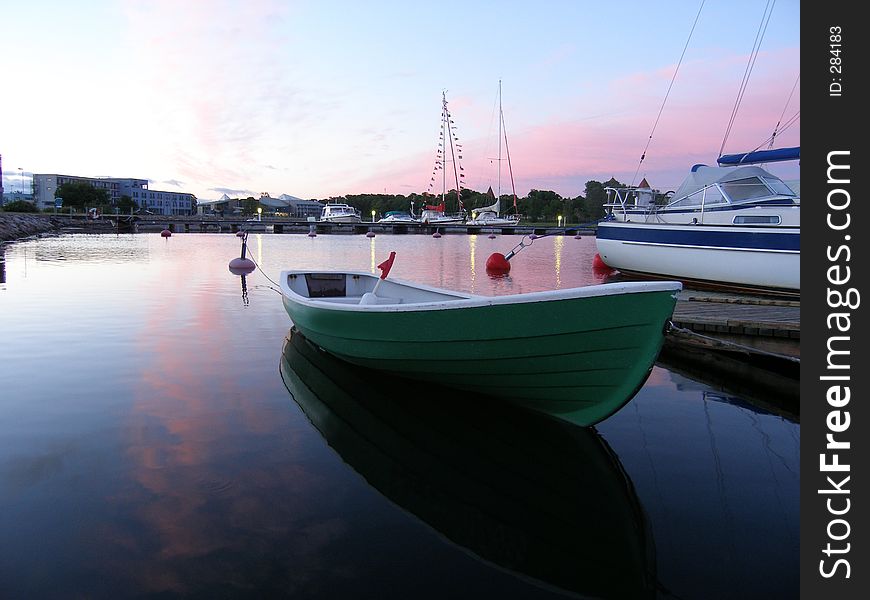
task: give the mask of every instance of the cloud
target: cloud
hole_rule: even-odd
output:
[[[523,196],[531,189],[551,189],[569,198],[583,193],[587,180],[603,181],[613,177],[626,183],[636,183],[646,175],[654,186],[676,187],[694,163],[715,164],[734,103],[746,57],[730,55],[712,60],[683,64],[654,132],[653,127],[676,65],[645,72],[637,72],[603,83],[596,96],[568,98],[563,116],[542,123],[520,126],[509,138],[511,161],[518,195]],[[723,153],[753,150],[771,134],[797,76],[798,49],[789,48],[760,56]],[[362,191],[389,189],[405,193],[424,191],[432,163],[422,151],[387,165],[378,176],[353,182]],[[464,139],[466,186],[479,191],[493,185],[496,161],[489,161],[485,139]],[[800,126],[794,126],[779,137],[777,146],[800,145]],[[510,189],[510,179],[502,166],[502,190]],[[793,99],[786,118],[800,108]]]
[[[209,189],[209,191],[214,191],[232,197],[240,197],[244,196],[246,197],[253,194],[250,190],[244,189],[238,189],[226,187],[214,187]]]

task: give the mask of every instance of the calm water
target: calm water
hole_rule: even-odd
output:
[[[289,336],[290,322],[268,280],[258,271],[243,280],[228,273],[227,263],[240,252],[238,237],[214,234],[51,237],[7,246],[0,270],[0,598],[134,597],[139,596],[354,598],[548,598],[580,593],[607,597],[778,598],[798,595],[798,424],[744,402],[763,390],[737,397],[658,365],[639,394],[621,411],[593,429],[575,428],[458,394],[392,384],[379,375],[348,367],[313,349],[301,336]],[[251,235],[251,255],[274,280],[282,268],[373,269],[394,249],[398,255],[391,276],[483,294],[505,294],[597,283],[590,267],[594,239],[540,238],[513,259],[511,277],[491,280],[483,269],[489,253],[509,251],[521,238],[474,236],[355,236]]]

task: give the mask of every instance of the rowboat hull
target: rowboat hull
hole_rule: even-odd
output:
[[[293,272],[284,272],[281,277],[284,305],[295,326],[314,343],[347,362],[423,382],[430,382],[508,400],[584,426],[599,422],[623,406],[644,382],[661,348],[665,326],[672,315],[680,284],[672,282],[612,284],[552,292],[542,292],[506,297],[484,297],[459,294],[384,280],[381,295],[400,298],[404,287],[442,293],[441,300],[364,306],[350,302],[326,302],[299,297],[289,284]],[[358,272],[362,288],[375,276]]]
[[[626,272],[655,275],[664,278],[718,285],[796,292],[800,291],[800,229],[787,227],[747,227],[704,225],[683,225],[647,223],[603,222],[599,224],[596,242],[601,259],[610,267]]]

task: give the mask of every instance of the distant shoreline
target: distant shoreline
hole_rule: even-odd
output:
[[[82,226],[82,220],[60,215],[33,213],[6,213],[0,212],[0,244],[18,241],[36,235],[58,233],[65,228]]]

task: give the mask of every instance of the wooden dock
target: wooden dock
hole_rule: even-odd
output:
[[[800,361],[800,300],[783,299],[737,294],[729,294],[684,290],[681,294],[673,315],[672,322],[674,326],[668,336],[668,343],[750,355],[761,355],[796,362]]]
[[[412,234],[431,235],[437,232],[441,234],[483,234],[496,233],[502,235],[558,235],[593,234],[595,229],[588,226],[554,226],[533,223],[507,226],[482,226],[461,224],[449,225],[434,225],[421,223],[409,224],[390,224],[366,222],[354,223],[310,222],[304,219],[292,218],[271,218],[260,221],[248,220],[242,217],[182,216],[141,215],[108,217],[119,223],[123,222],[132,230],[138,232],[157,232],[168,228],[171,232],[198,233],[235,233],[241,230],[257,233],[267,232],[278,234],[289,233],[308,234],[313,226],[316,234],[330,234],[363,235],[371,231],[376,234]]]

